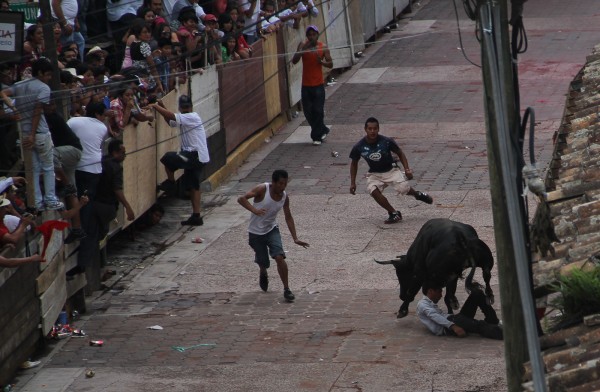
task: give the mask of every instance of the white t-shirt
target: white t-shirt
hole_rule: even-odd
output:
[[[301,14],[307,11],[307,9],[305,5],[301,2],[298,2],[295,10],[289,9],[291,8],[286,8],[277,14],[279,18],[286,17],[290,15],[297,14]],[[283,23],[287,26],[292,27],[293,27],[294,23],[294,19],[290,18]]]
[[[259,20],[260,14],[260,0],[256,0],[256,4],[254,10],[254,12],[251,17],[245,16],[245,28],[243,33],[251,36],[256,35],[257,25]],[[245,12],[251,8],[251,4],[250,0],[238,0],[238,6]]]
[[[176,121],[170,121],[169,126],[174,127],[180,126],[181,149],[184,151],[197,151],[198,155],[199,161],[206,164],[210,159],[207,145],[206,134],[201,118],[198,113],[194,112],[188,113],[175,113]]]
[[[102,173],[102,144],[108,133],[108,130],[105,124],[96,118],[84,117],[73,117],[66,122],[79,139],[83,148],[81,158],[76,169],[82,171],[94,174],[98,174]]]
[[[61,0],[60,5],[64,16],[68,24],[74,27],[75,23],[75,19],[78,13],[78,4],[77,0]],[[51,8],[52,17],[57,18],[55,13],[54,8]]]
[[[127,14],[137,15],[137,9],[143,5],[143,0],[107,0],[106,7],[107,19],[112,22],[116,22],[123,16]]]
[[[261,23],[261,29],[265,29],[272,25],[276,24],[280,22],[280,19],[277,17],[273,15],[271,17],[263,19]]]

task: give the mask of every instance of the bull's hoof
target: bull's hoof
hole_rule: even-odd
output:
[[[403,318],[407,316],[408,312],[408,310],[401,309],[398,311],[397,318]]]

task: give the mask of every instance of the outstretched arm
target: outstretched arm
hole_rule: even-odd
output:
[[[309,247],[309,244],[305,242],[298,239],[296,233],[295,224],[290,208],[289,196],[287,196],[283,207],[286,223],[290,232],[295,243],[305,248]]]
[[[404,169],[406,177],[410,180],[414,177],[412,171],[409,166],[408,161],[404,153],[400,147],[396,147],[398,148],[396,149],[391,150],[396,154],[397,154]]]
[[[174,121],[176,121],[176,118],[175,113],[172,112],[167,109],[164,106],[161,101],[158,101],[158,103],[150,104],[149,107],[151,107],[157,110],[163,117],[167,122]]]
[[[9,268],[14,268],[27,263],[38,261],[42,261],[41,256],[37,254],[29,257],[21,258],[6,258],[2,256],[0,256],[0,267]]]
[[[354,195],[356,191],[356,179],[358,168],[358,160],[352,160],[350,167],[350,178],[351,180],[350,193]]]

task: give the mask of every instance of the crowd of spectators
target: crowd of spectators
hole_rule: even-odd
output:
[[[147,107],[205,66],[247,59],[252,56],[252,43],[283,28],[297,29],[302,18],[319,14],[313,0],[181,0],[171,3],[167,0],[107,0],[106,9],[98,10],[81,0],[52,0],[52,32],[59,62],[53,63],[45,58],[43,21],[48,19],[40,17],[37,23],[25,26],[23,56],[19,63],[0,62],[0,176],[8,173],[20,155],[19,146],[32,151],[35,205],[28,206],[31,213],[54,209],[71,221],[71,229],[65,242],[82,241],[82,249],[92,249],[106,232],[106,205],[124,204],[128,220],[136,218],[122,192],[122,173],[117,169],[124,158],[124,148],[118,141],[127,126],[154,121],[154,112]],[[16,198],[16,186],[24,186],[22,177],[9,178],[0,183],[0,246],[17,243],[34,221],[22,206],[25,197]],[[112,41],[107,45],[99,44],[86,51],[86,43],[98,41],[88,35],[88,25],[100,11]],[[56,67],[60,70],[60,88],[52,92],[49,86]],[[79,272],[85,268],[90,256],[80,251]],[[10,7],[10,2],[2,0],[2,8]],[[102,153],[110,144],[109,154],[103,157]]]

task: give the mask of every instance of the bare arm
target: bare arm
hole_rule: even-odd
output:
[[[127,218],[129,221],[133,221],[135,218],[135,214],[124,194],[123,190],[114,190],[114,192],[116,196],[119,201],[124,207],[126,212]]]
[[[149,105],[149,107],[151,107],[157,110],[163,117],[167,122],[172,121],[176,121],[176,117],[174,113],[165,108],[162,104],[163,103],[159,101],[158,103]]]
[[[29,149],[33,148],[35,143],[35,137],[43,111],[44,104],[38,101],[35,105],[33,111],[32,122],[31,133],[28,137],[24,137],[22,144],[24,148]]]
[[[320,62],[324,67],[331,68],[333,67],[333,62],[331,57],[330,52],[328,48],[324,47],[323,50],[323,57],[320,57],[319,60]]]
[[[15,112],[16,112],[16,108],[15,108],[11,99],[10,98],[12,95],[10,90],[9,89],[5,89],[0,91],[0,96],[5,104]]]
[[[164,93],[164,88],[162,85],[162,83],[158,73],[156,69],[155,63],[153,58],[150,54],[146,59],[147,63],[149,64],[151,73],[157,85],[159,91]]]
[[[241,10],[239,11],[244,13],[246,17],[250,17],[253,15],[257,2],[257,0],[249,0],[250,4],[250,8],[249,9],[245,11]]]
[[[33,223],[33,220],[23,217],[20,221],[16,229],[11,233],[5,234],[2,238],[2,244],[17,244],[26,230],[27,230],[27,226]]]
[[[352,160],[350,167],[350,178],[351,180],[350,193],[354,195],[356,191],[356,179],[358,168],[358,160]]]
[[[295,64],[297,64],[300,60],[302,57],[304,51],[310,43],[309,41],[304,41],[299,44],[297,50],[292,59],[292,63]]]
[[[295,224],[293,217],[291,213],[290,206],[289,196],[287,196],[283,207],[285,218],[285,220],[291,235],[295,243],[305,248],[309,247],[309,244],[303,241],[299,240],[296,233]]]
[[[42,260],[40,255],[36,254],[29,257],[21,258],[6,258],[2,256],[0,256],[0,267],[9,268],[14,268],[19,266],[25,264],[32,262],[40,261]]]
[[[408,161],[404,153],[400,147],[398,147],[397,150],[393,150],[393,152],[397,154],[404,169],[405,173],[406,176],[409,180],[413,178],[412,170],[409,167]]]
[[[266,191],[266,185],[262,184],[255,187],[242,196],[238,197],[238,203],[253,214],[260,216],[264,215],[266,211],[263,209],[256,209],[248,200],[253,199],[256,201],[260,201],[264,198]]]

